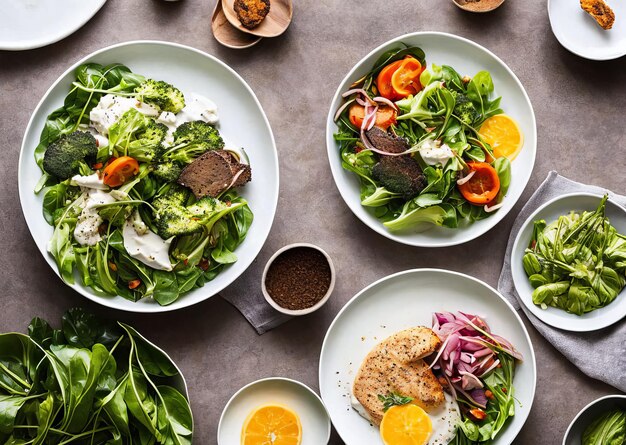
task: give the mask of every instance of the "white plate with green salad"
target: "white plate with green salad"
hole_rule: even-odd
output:
[[[504,218],[520,197],[531,175],[536,155],[536,124],[532,105],[520,81],[501,59],[478,44],[452,34],[433,32],[419,32],[398,37],[376,48],[355,65],[340,84],[330,106],[326,134],[328,155],[334,179],[345,202],[358,218],[375,231],[395,241],[414,246],[439,247],[464,243],[484,234]]]
[[[273,220],[278,198],[278,167],[276,147],[269,123],[253,91],[237,73],[214,57],[193,48],[167,42],[139,41],[119,44],[97,51],[74,64],[53,84],[34,111],[24,137],[19,164],[19,192],[24,215],[35,242],[51,267],[68,285],[91,300],[118,309],[140,312],[159,312],[186,307],[211,297],[231,283],[252,263],[265,241]]]
[[[626,317],[626,294],[623,290],[626,285],[626,209],[612,201],[610,197],[585,193],[574,193],[557,197],[541,206],[524,222],[514,243],[511,255],[511,267],[515,288],[526,310],[544,322],[559,329],[578,332],[594,331],[612,325]]]

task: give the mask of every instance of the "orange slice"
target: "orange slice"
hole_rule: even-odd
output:
[[[512,161],[519,153],[523,145],[523,135],[516,121],[508,115],[503,114],[499,114],[486,119],[480,128],[479,133],[485,141],[491,145],[495,158],[506,157]]]
[[[251,412],[244,423],[242,430],[241,445],[300,445],[302,441],[302,428],[300,420],[297,414],[285,406],[279,405],[264,405]]]
[[[381,437],[385,445],[425,445],[428,441],[432,432],[432,423],[429,416],[423,409],[416,405],[411,404],[400,406],[392,406],[384,415],[380,427],[380,431]]]

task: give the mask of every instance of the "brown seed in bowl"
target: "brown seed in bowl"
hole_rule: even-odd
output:
[[[245,28],[252,29],[259,25],[264,19],[270,11],[270,0],[235,0],[234,5],[234,9],[241,23]]]

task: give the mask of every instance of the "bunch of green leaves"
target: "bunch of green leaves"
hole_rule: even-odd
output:
[[[604,307],[616,299],[626,284],[626,237],[616,231],[606,216],[606,203],[609,195],[605,195],[595,211],[579,213],[573,211],[548,225],[545,220],[535,221],[532,237],[523,260],[524,269],[534,290],[532,295],[533,303],[543,308],[554,307],[579,315]]]
[[[604,413],[595,419],[584,431],[582,438],[582,445],[622,445],[626,443],[626,410],[622,409],[614,409]]]
[[[415,230],[426,225],[436,225],[450,228],[484,219],[494,214],[485,211],[484,206],[473,205],[467,201],[457,189],[456,182],[461,171],[466,170],[468,161],[485,162],[493,157],[492,148],[479,136],[478,129],[485,119],[504,112],[499,108],[501,97],[493,98],[494,86],[491,76],[487,71],[481,71],[470,79],[465,79],[453,68],[446,65],[433,65],[422,74],[421,82],[426,87],[415,95],[396,102],[400,111],[396,124],[391,127],[392,132],[406,139],[412,147],[407,153],[420,163],[428,185],[415,197],[408,199],[399,194],[390,191],[372,177],[372,171],[380,156],[366,149],[360,138],[360,130],[349,121],[349,107],[337,119],[337,131],[333,137],[338,143],[343,168],[356,174],[359,180],[361,204],[371,209],[374,214],[391,231]],[[375,78],[383,67],[408,55],[413,56],[425,65],[425,56],[422,50],[416,47],[403,47],[391,50],[381,55],[368,73],[351,86],[364,88],[371,97],[377,96]],[[456,155],[444,165],[429,166],[424,163],[418,152],[421,144],[435,139],[448,145]],[[498,158],[491,163],[498,174],[501,186],[495,204],[503,201],[511,182],[511,164],[507,158]]]
[[[494,395],[488,399],[485,411],[486,418],[478,421],[467,415],[468,407],[462,410],[462,421],[459,425],[455,439],[450,445],[487,445],[492,443],[504,426],[509,418],[515,415],[515,403],[513,381],[515,370],[515,359],[503,351],[496,356],[500,360],[501,366],[495,369],[488,375],[482,378],[485,388]]]
[[[70,443],[96,445],[153,444],[192,444],[193,419],[188,400],[172,385],[178,374],[176,366],[164,353],[146,340],[131,327],[122,323],[116,324],[101,320],[81,309],[71,309],[63,316],[61,329],[55,330],[44,320],[36,317],[30,324],[27,335],[16,333],[0,334],[0,444],[66,444]]]

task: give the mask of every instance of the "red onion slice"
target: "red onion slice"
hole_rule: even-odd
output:
[[[472,170],[469,174],[460,179],[457,180],[457,185],[462,185],[466,183],[475,175],[476,171],[477,170]]]
[[[355,99],[351,99],[351,100],[345,102],[337,111],[334,117],[334,122],[336,122],[339,118],[345,109],[351,104],[355,101]]]
[[[356,88],[358,89],[352,89],[347,91],[342,94],[342,97],[346,98],[354,94],[359,94],[363,96],[373,105],[375,105],[375,103],[369,96],[365,90],[361,88]]]
[[[395,104],[390,100],[386,98],[379,96],[372,99],[376,102],[385,104],[391,107],[397,111],[398,109],[397,105]]]
[[[491,213],[497,210],[503,206],[505,202],[501,202],[501,203],[491,206],[485,205],[484,208],[485,212],[490,213]]]

